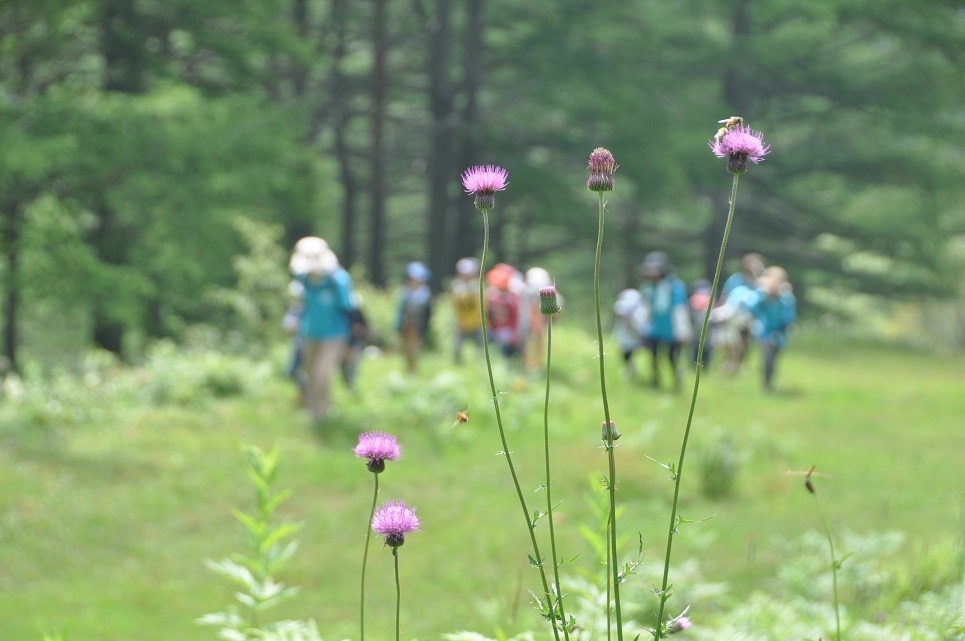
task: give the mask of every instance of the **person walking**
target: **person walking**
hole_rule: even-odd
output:
[[[302,342],[302,359],[306,382],[305,393],[305,405],[312,419],[318,424],[328,416],[332,402],[332,379],[342,363],[350,337],[350,314],[354,308],[354,291],[351,276],[340,265],[335,254],[323,238],[310,236],[300,239],[296,244],[288,266],[293,276],[303,287],[302,299],[303,307],[298,323],[298,334]]]
[[[681,383],[677,359],[681,347],[691,341],[693,333],[690,322],[687,291],[684,282],[674,275],[674,270],[665,252],[655,251],[649,253],[641,265],[641,275],[645,278],[640,290],[645,308],[647,320],[643,334],[644,344],[650,349],[652,358],[652,385],[658,389],[660,385],[660,369],[659,362],[660,352],[665,351],[670,367],[675,391],[679,391]]]
[[[454,344],[454,362],[458,364],[462,363],[462,345],[467,340],[473,342],[481,349],[483,345],[481,307],[478,285],[478,281],[480,265],[478,259],[467,257],[456,262],[456,274],[450,285],[450,300],[454,308],[456,325]]]
[[[398,314],[397,327],[407,368],[410,373],[417,373],[419,354],[428,333],[431,311],[432,294],[429,285],[431,272],[423,263],[415,261],[407,264],[405,271],[406,282],[402,291]]]
[[[489,286],[486,291],[486,313],[488,334],[491,342],[499,347],[502,354],[511,359],[519,355],[520,349],[520,337],[521,317],[523,313],[521,296],[518,284],[520,280],[517,270],[508,264],[498,262],[486,275],[486,281]]]
[[[797,320],[796,299],[786,271],[779,266],[771,266],[764,270],[758,282],[758,300],[749,308],[755,319],[755,335],[761,345],[764,359],[763,384],[765,391],[773,391],[773,380],[778,356],[786,345],[789,338],[789,329]]]

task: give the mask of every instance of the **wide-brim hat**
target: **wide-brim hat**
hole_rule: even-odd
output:
[[[552,279],[548,271],[540,267],[532,267],[526,271],[525,278],[526,283],[532,287],[536,288],[540,288],[552,285],[553,283]]]
[[[321,276],[328,275],[336,271],[339,266],[338,259],[325,240],[318,237],[310,236],[300,239],[296,244],[289,265],[291,272],[296,275],[308,275]]]
[[[479,272],[480,264],[478,259],[471,257],[466,257],[457,261],[456,266],[456,272],[461,275],[468,276],[476,276]]]
[[[614,306],[615,313],[622,315],[629,315],[641,305],[643,301],[642,296],[639,290],[629,288],[620,292]]]

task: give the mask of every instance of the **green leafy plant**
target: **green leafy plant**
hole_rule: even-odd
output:
[[[231,605],[224,611],[203,616],[197,621],[202,624],[220,626],[220,636],[231,641],[242,641],[272,639],[309,640],[319,639],[313,622],[285,621],[266,624],[262,618],[265,611],[297,593],[299,589],[277,581],[273,577],[297,550],[297,541],[288,539],[299,529],[298,524],[274,520],[276,509],[289,496],[289,491],[275,492],[272,488],[278,468],[279,451],[276,447],[266,452],[252,446],[246,446],[244,450],[248,467],[248,475],[256,490],[255,504],[251,512],[234,511],[234,515],[245,531],[247,550],[230,558],[207,562],[210,568],[239,587],[235,595],[239,605]]]
[[[698,451],[698,461],[697,468],[702,495],[710,499],[722,499],[731,495],[734,490],[741,468],[747,459],[747,455],[741,450],[734,433],[723,428],[717,428],[708,434]]]

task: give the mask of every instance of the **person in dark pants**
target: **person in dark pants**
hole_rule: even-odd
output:
[[[749,308],[755,319],[755,334],[762,348],[764,361],[763,386],[766,391],[772,391],[776,362],[779,355],[788,342],[788,331],[796,320],[796,300],[785,269],[774,266],[766,268],[758,282],[758,300]]]
[[[675,276],[674,269],[665,253],[657,251],[648,254],[641,266],[641,271],[644,281],[640,288],[647,320],[642,333],[644,344],[650,349],[652,357],[652,385],[660,388],[660,352],[665,351],[669,362],[675,391],[679,391],[681,382],[677,359],[681,347],[691,341],[693,332],[690,322],[687,291],[684,282]]]

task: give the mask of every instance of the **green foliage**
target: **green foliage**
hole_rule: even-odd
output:
[[[144,394],[155,369],[178,368],[176,354],[126,367],[107,357],[84,378],[74,373],[69,409],[100,405],[75,423],[49,417],[55,438],[31,440],[8,399],[0,401],[6,433],[0,446],[3,526],[0,530],[0,566],[23,583],[0,600],[0,618],[12,638],[38,638],[38,629],[67,630],[74,641],[114,638],[203,640],[216,631],[190,623],[204,612],[220,611],[232,592],[202,566],[213,551],[238,549],[238,527],[225,505],[250,505],[250,484],[239,483],[238,442],[284,448],[276,482],[295,491],[276,511],[279,520],[304,522],[297,559],[277,579],[303,588],[300,595],[270,611],[289,621],[314,617],[326,639],[349,638],[357,629],[357,584],[363,519],[371,504],[371,475],[351,452],[359,431],[380,428],[400,435],[404,460],[387,472],[385,489],[416,501],[426,529],[407,551],[404,628],[425,639],[468,628],[496,639],[542,628],[525,591],[535,583],[513,521],[519,508],[511,503],[478,354],[468,350],[465,366],[453,367],[449,352],[427,353],[420,376],[406,377],[401,356],[390,351],[363,360],[355,397],[337,383],[334,391],[338,412],[319,439],[297,405],[295,389],[280,371],[288,346],[279,344],[271,365],[238,357],[242,346],[225,344],[217,331],[204,331],[180,357],[195,363],[204,352],[257,373],[241,395],[215,399],[209,391],[184,405],[154,405]],[[914,603],[925,613],[954,612],[954,570],[962,567],[954,544],[960,537],[959,487],[948,458],[960,449],[961,358],[813,331],[806,323],[783,355],[781,384],[773,396],[759,393],[759,352],[752,351],[744,376],[729,378],[708,370],[700,406],[712,409],[747,447],[750,458],[741,470],[738,493],[724,507],[701,496],[695,474],[683,488],[681,515],[712,520],[679,527],[670,613],[676,615],[691,603],[692,635],[705,628],[718,639],[738,623],[726,616],[735,612],[773,637],[801,618],[798,638],[817,638],[817,624],[830,614],[826,592],[810,592],[797,603],[793,594],[828,586],[827,549],[820,541],[804,547],[816,525],[812,498],[789,469],[806,469],[813,462],[833,477],[818,480],[842,556],[842,600],[848,632],[884,611],[889,617],[877,630],[903,630],[900,615],[917,622]],[[603,518],[581,499],[588,491],[602,501],[599,405],[584,400],[594,384],[596,344],[563,316],[554,331],[554,363],[564,375],[555,381],[551,428],[560,448],[555,476],[561,559],[577,559],[563,566],[567,611],[581,618],[579,583],[602,587],[600,556],[574,526],[586,522],[600,540]],[[621,378],[617,359],[609,359],[612,409],[622,433],[617,454],[629,461],[619,480],[621,551],[631,558],[643,536],[644,560],[622,586],[646,627],[667,524],[668,472],[645,457],[666,462],[679,445],[679,424],[687,408],[679,398]],[[506,368],[514,377],[499,398],[524,415],[511,425],[514,454],[524,462],[541,455],[542,390],[539,378]],[[392,581],[371,580],[371,630],[392,630]],[[852,543],[847,528],[862,532],[903,531],[905,540],[893,553]],[[860,568],[872,580],[855,600],[849,573]],[[389,577],[391,556],[374,556],[370,577]],[[523,491],[536,492],[542,479],[523,473]],[[778,569],[794,561],[803,567],[786,580]],[[821,600],[813,622],[804,621],[814,595]],[[469,423],[452,424],[468,400]],[[76,610],[77,594],[86,594],[86,609]],[[744,603],[761,603],[757,619]],[[397,376],[399,392],[385,392]],[[38,407],[47,392],[33,391]],[[697,423],[697,444],[707,424]],[[38,384],[25,372],[22,385]],[[598,609],[603,596],[584,607]],[[863,564],[878,555],[877,568]]]
[[[244,529],[248,545],[247,552],[217,562],[209,561],[207,566],[241,588],[234,596],[248,616],[241,615],[235,605],[222,612],[206,615],[197,621],[202,624],[220,626],[219,637],[233,641],[266,640],[316,641],[320,638],[313,622],[285,621],[277,623],[265,623],[262,618],[263,612],[294,596],[299,588],[286,586],[273,578],[291,558],[297,549],[297,541],[289,540],[299,528],[298,524],[275,520],[275,513],[279,506],[288,496],[288,492],[274,492],[273,487],[278,467],[279,452],[277,448],[264,452],[256,447],[246,446],[245,452],[248,468],[248,475],[256,490],[256,499],[252,512],[235,511],[235,517]]]
[[[788,268],[803,301],[838,302],[855,291],[894,297],[960,296],[962,265],[955,249],[965,233],[959,151],[963,144],[961,58],[965,38],[955,3],[935,2],[914,9],[901,2],[828,1],[724,4],[695,0],[671,8],[655,0],[633,0],[605,9],[568,0],[549,13],[539,4],[498,0],[476,24],[463,5],[451,8],[451,53],[440,66],[425,43],[440,18],[433,3],[390,7],[385,164],[387,241],[383,247],[354,247],[349,268],[382,254],[389,274],[408,259],[475,250],[469,233],[479,224],[467,199],[448,207],[452,222],[426,248],[428,175],[450,175],[452,193],[465,162],[502,162],[510,169],[512,186],[495,221],[495,254],[525,267],[542,263],[562,282],[577,282],[592,260],[571,250],[593,232],[584,186],[585,155],[597,144],[611,146],[621,166],[610,205],[611,259],[604,265],[607,287],[620,290],[647,249],[667,248],[686,279],[704,276],[718,240],[722,168],[705,147],[719,118],[738,112],[764,131],[775,150],[743,195],[731,256],[755,249]],[[4,252],[22,260],[3,266],[4,285],[22,294],[21,325],[37,326],[38,302],[66,303],[91,334],[112,325],[137,335],[178,337],[186,322],[221,322],[226,304],[250,325],[257,313],[242,299],[212,301],[204,292],[243,289],[233,258],[252,249],[230,230],[237,217],[284,227],[284,246],[307,231],[322,234],[338,247],[343,225],[354,225],[357,245],[373,231],[365,214],[372,203],[369,82],[373,64],[370,17],[360,4],[219,1],[115,4],[84,1],[12,3],[1,8],[0,119],[5,135],[0,157]],[[432,113],[425,91],[441,76],[451,90],[449,112]],[[439,126],[450,132],[451,160],[436,157],[428,140]],[[462,51],[469,35],[479,36],[481,51]],[[346,221],[338,207],[351,199],[356,217]],[[28,351],[46,342],[31,335]]]
[[[281,247],[282,231],[281,225],[269,225],[245,218],[240,218],[233,221],[247,248],[247,252],[234,257],[232,263],[236,276],[236,284],[233,288],[212,287],[207,294],[214,304],[222,305],[233,316],[226,326],[239,332],[251,343],[253,353],[262,353],[280,337],[281,320],[286,302],[282,294],[291,278],[285,268],[287,255]]]

